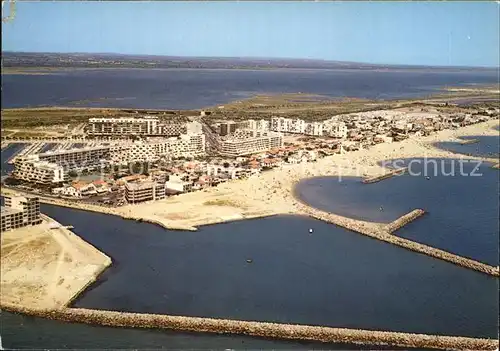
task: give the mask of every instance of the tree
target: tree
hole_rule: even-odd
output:
[[[231,165],[227,162],[224,162],[223,165],[224,168],[227,168]]]
[[[72,178],[74,178],[78,176],[78,173],[76,171],[72,170],[68,172],[68,176]]]

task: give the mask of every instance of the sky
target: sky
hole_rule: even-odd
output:
[[[349,1],[327,2],[263,2],[259,1],[179,2],[152,1],[146,2],[93,1],[89,2],[63,1],[39,2],[17,1],[14,21],[2,25],[2,50],[32,52],[81,52],[189,56],[290,58],[318,59],[372,63],[459,66],[499,66],[500,56],[499,2],[359,2]]]

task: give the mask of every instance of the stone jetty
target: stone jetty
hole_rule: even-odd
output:
[[[386,226],[375,223],[356,220],[351,219],[316,209],[303,205],[299,205],[301,212],[313,218],[337,225],[352,231],[383,241],[402,247],[406,249],[450,262],[460,266],[478,271],[493,276],[500,276],[499,271],[499,266],[495,267],[470,259],[439,249],[420,243],[393,235],[386,230]],[[396,224],[400,224],[399,228],[410,220],[415,216],[422,216],[421,212],[416,210],[400,218],[400,221]]]
[[[407,214],[400,217],[386,226],[385,229],[388,233],[393,233],[401,228],[405,225],[420,217],[425,214],[425,211],[421,209],[415,209]]]
[[[240,334],[268,338],[318,341],[327,343],[348,343],[362,345],[384,345],[407,348],[431,348],[447,350],[495,350],[498,346],[498,340],[492,339],[420,334],[341,328],[248,321],[150,314],[129,313],[103,310],[77,309],[69,308],[53,311],[17,308],[13,311],[57,320],[115,327],[132,327],[164,329],[225,334]],[[2,306],[6,310],[12,310],[11,306]]]
[[[381,175],[364,178],[362,181],[365,184],[369,184],[378,182],[383,180],[388,179],[396,175],[400,175],[405,173],[407,169],[409,168],[405,167],[403,168],[399,168],[391,171],[387,173]]]
[[[478,143],[480,141],[477,139],[467,139],[469,140],[464,140],[460,142],[461,145],[465,145]]]

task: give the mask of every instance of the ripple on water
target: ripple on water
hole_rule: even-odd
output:
[[[44,205],[42,210],[62,223],[74,225],[75,232],[112,257],[115,264],[105,272],[97,284],[74,303],[79,307],[180,315],[270,321],[343,327],[486,337],[496,336],[496,318],[498,314],[497,292],[498,286],[494,278],[363,236],[323,222],[299,216],[281,216],[202,227],[198,232],[168,231],[147,223],[140,223],[106,215]],[[310,235],[309,228],[315,231]]]
[[[493,265],[498,265],[498,213],[499,209],[498,196],[498,170],[492,169],[490,164],[482,164],[474,173],[482,176],[460,176],[460,167],[463,169],[463,174],[473,174],[476,163],[463,161],[461,166],[459,160],[431,159],[417,159],[410,165],[412,175],[406,174],[371,184],[362,184],[361,178],[351,177],[340,179],[336,177],[325,177],[306,179],[299,183],[296,188],[297,197],[311,206],[351,218],[387,223],[416,208],[427,210],[427,214],[397,231],[397,235],[420,242]],[[410,159],[397,161],[399,167],[409,165]],[[386,165],[390,166],[394,160],[388,160]],[[446,176],[443,174],[451,174],[453,169],[455,175]]]

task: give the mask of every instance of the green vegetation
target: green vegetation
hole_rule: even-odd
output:
[[[117,117],[138,116],[138,114],[145,114],[158,115],[159,118],[167,118],[171,121],[180,121],[186,119],[180,115],[180,111],[158,111],[102,108],[74,108],[40,107],[38,108],[3,109],[1,123],[2,129],[13,129],[43,127],[49,127],[59,125],[74,125],[87,122],[89,118],[96,117]]]
[[[90,117],[98,115],[97,111],[86,110],[82,109],[77,110],[67,109],[49,109],[37,108],[35,109],[6,109],[2,110],[2,117],[1,122],[2,128],[28,128],[50,126],[61,124],[75,124],[85,122]]]

